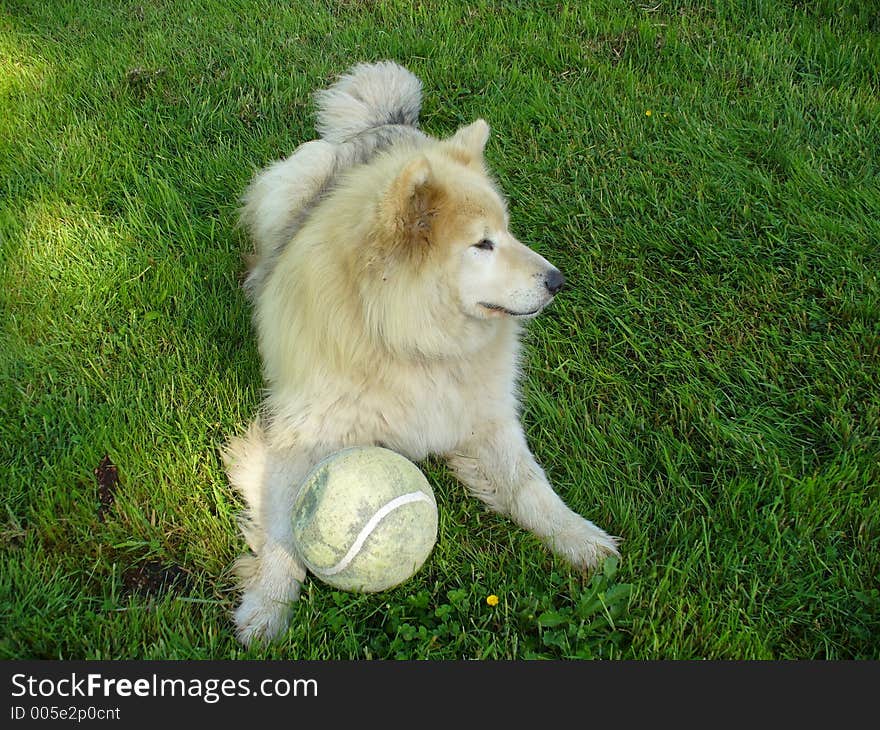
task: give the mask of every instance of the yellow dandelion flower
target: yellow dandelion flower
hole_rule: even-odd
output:
[[[653,110],[649,109],[645,111],[645,115],[647,116],[651,116],[652,115],[652,111]]]
[[[499,604],[499,599],[497,595],[493,594],[487,596],[486,601],[489,606],[495,606]]]

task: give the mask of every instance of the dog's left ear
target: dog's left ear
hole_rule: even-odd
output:
[[[446,140],[450,154],[463,164],[470,165],[483,166],[483,155],[490,133],[490,127],[484,119],[478,119],[471,124],[461,128],[451,137]]]
[[[380,207],[380,215],[383,219],[382,230],[391,234],[391,240],[387,241],[385,247],[389,253],[404,250],[413,252],[427,249],[436,212],[443,199],[443,194],[428,159],[420,154],[404,165],[386,191]]]

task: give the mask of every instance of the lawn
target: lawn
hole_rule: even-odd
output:
[[[166,0],[133,2],[0,0],[0,544],[0,658],[417,658],[806,659],[880,658],[880,14],[871,2],[549,2]],[[425,82],[423,129],[440,136],[480,116],[494,127],[487,157],[510,201],[513,231],[565,272],[570,286],[529,328],[523,411],[531,448],[568,504],[622,539],[622,557],[586,579],[546,553],[534,538],[470,500],[438,460],[423,464],[441,508],[438,545],[421,571],[403,586],[379,595],[344,594],[309,580],[282,643],[242,650],[229,619],[235,596],[230,566],[242,547],[235,521],[240,504],[222,473],[219,447],[251,419],[261,397],[260,363],[240,282],[250,244],[235,226],[238,197],[255,170],[314,136],[309,95],[355,62],[386,58],[404,63]]]

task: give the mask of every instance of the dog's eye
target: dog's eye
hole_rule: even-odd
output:
[[[494,244],[491,240],[487,239],[483,239],[474,245],[475,248],[488,251],[492,251],[494,248]]]

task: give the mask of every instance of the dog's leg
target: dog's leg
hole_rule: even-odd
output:
[[[450,467],[471,492],[494,510],[507,516],[539,537],[549,548],[579,569],[586,570],[593,568],[607,555],[617,555],[617,540],[570,509],[555,492],[528,448],[519,420],[511,419],[505,422],[489,424],[446,458]]]
[[[244,533],[254,554],[245,556],[238,562],[237,571],[241,579],[242,599],[234,615],[238,638],[247,646],[255,640],[270,640],[278,638],[287,627],[292,602],[298,600],[306,569],[296,553],[292,532],[292,507],[298,488],[312,466],[328,452],[296,446],[284,449],[274,449],[267,445],[259,429],[252,429],[247,438],[232,445],[227,456],[227,467],[231,480],[245,496],[249,505],[249,518],[244,521]]]

